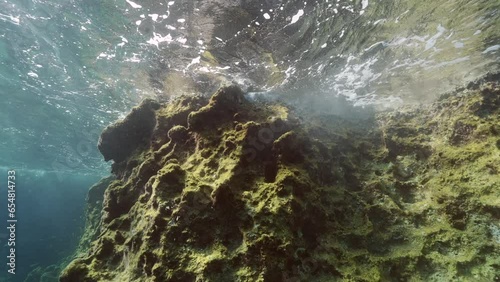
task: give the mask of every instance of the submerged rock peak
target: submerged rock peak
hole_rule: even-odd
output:
[[[135,107],[127,117],[105,128],[98,141],[98,148],[106,161],[113,160],[116,162],[120,162],[124,160],[136,149],[142,145],[146,145],[151,135],[156,124],[155,112],[161,105],[155,101],[150,99],[145,99],[139,106]]]
[[[497,280],[500,248],[497,242],[500,192],[497,188],[500,181],[499,146],[500,90],[497,80],[487,80],[473,89],[462,89],[431,105],[380,113],[364,120],[348,120],[330,114],[299,119],[289,107],[276,101],[247,100],[240,89],[233,87],[220,88],[210,99],[201,96],[179,97],[163,105],[139,106],[124,120],[105,130],[103,144],[119,144],[126,132],[141,142],[128,143],[129,152],[106,157],[122,160],[112,165],[116,178],[106,189],[93,189],[91,199],[96,199],[96,193],[103,193],[102,216],[97,216],[95,201],[89,202],[90,214],[86,229],[100,227],[100,235],[88,231],[79,258],[74,260],[61,275],[60,282],[97,281],[262,281],[268,282],[309,281],[405,281],[411,279],[422,281]],[[149,126],[142,140],[138,135],[138,116],[146,115]]]

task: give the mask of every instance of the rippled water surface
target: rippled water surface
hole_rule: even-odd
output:
[[[95,141],[103,127],[120,117],[144,97],[155,97],[163,100],[172,95],[197,92],[210,93],[222,83],[234,82],[249,90],[296,98],[342,96],[356,105],[375,105],[381,108],[432,100],[442,93],[491,71],[498,71],[500,48],[500,3],[494,0],[482,1],[433,1],[387,0],[257,1],[149,1],[16,1],[0,2],[0,82],[2,135],[0,153],[3,165],[54,171],[74,171],[94,173],[105,167],[95,149]]]

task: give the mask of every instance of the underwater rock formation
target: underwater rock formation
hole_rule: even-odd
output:
[[[86,218],[85,223],[85,227],[84,232],[80,240],[79,248],[78,248],[77,252],[85,252],[90,246],[93,241],[98,238],[99,233],[100,229],[101,219],[101,214],[104,197],[104,193],[107,187],[112,183],[115,178],[111,176],[101,180],[90,188],[88,194],[86,201],[87,201],[87,206],[85,212]]]
[[[60,282],[93,281],[472,281],[494,281],[499,279],[500,267],[500,145],[500,87],[496,81],[484,82],[445,96],[434,104],[380,113],[370,119],[353,121],[325,115],[307,119],[298,118],[290,108],[277,102],[249,101],[240,89],[233,87],[220,88],[210,99],[200,96],[179,97],[168,103],[149,109],[148,126],[155,120],[154,128],[146,133],[148,146],[141,146],[135,141],[126,146],[126,153],[110,153],[104,158],[114,159],[113,172],[116,177],[104,192],[101,218],[91,217],[86,229],[100,226],[99,234],[62,273]],[[136,134],[138,122],[119,122],[115,130]],[[116,146],[123,140],[106,129],[101,139]]]
[[[149,99],[146,99],[128,115],[125,119],[105,128],[98,142],[98,148],[106,161],[113,160],[117,162],[120,162],[124,160],[135,150],[142,145],[146,145],[150,138],[150,136],[156,124],[156,121],[154,111],[159,108],[159,104],[153,100]]]

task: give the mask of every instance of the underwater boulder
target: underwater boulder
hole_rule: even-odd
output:
[[[152,99],[146,99],[138,106],[132,109],[131,113],[122,120],[115,123],[105,128],[98,141],[98,148],[106,161],[113,160],[116,162],[120,162],[124,160],[136,149],[142,145],[146,145],[149,141],[156,124],[156,119],[155,112],[161,105]]]
[[[144,121],[135,116],[105,131],[105,144],[127,145],[128,151],[110,153],[114,160],[126,159],[128,164],[115,171],[118,180],[111,182],[101,198],[101,189],[92,188],[93,215],[100,215],[101,227],[89,223],[86,228],[100,228],[99,236],[82,238],[88,248],[79,250],[79,256],[62,273],[60,281],[342,281],[442,281],[495,281],[498,273],[500,246],[497,242],[500,191],[496,189],[500,180],[497,148],[500,111],[491,97],[500,94],[498,84],[485,82],[474,89],[449,95],[434,104],[378,114],[362,122],[330,116],[313,116],[299,120],[293,110],[279,102],[245,100],[243,92],[236,87],[220,88],[209,100],[178,97],[158,108],[146,107],[145,111],[151,126],[155,117],[160,121],[153,135],[147,129],[143,138],[135,137],[133,142],[124,137],[126,131]],[[96,214],[97,200],[103,199],[102,211]],[[486,111],[477,114],[477,101]],[[456,142],[450,142],[450,136],[456,136]]]
[[[188,115],[188,122],[189,128],[194,131],[199,131],[205,129],[212,129],[215,127],[219,126],[232,120],[238,109],[242,108],[246,102],[247,102],[241,89],[236,86],[227,86],[219,89],[210,99],[209,104],[196,111]]]

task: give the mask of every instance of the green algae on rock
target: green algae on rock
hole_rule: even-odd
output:
[[[98,142],[98,148],[106,161],[113,160],[117,162],[120,162],[124,160],[135,150],[141,145],[144,145],[146,141],[149,141],[151,133],[156,124],[154,110],[158,108],[159,104],[153,100],[149,99],[143,101],[140,105],[132,110],[132,111],[125,119],[105,128]]]
[[[409,281],[496,281],[500,272],[500,188],[500,152],[498,148],[500,116],[500,88],[497,81],[484,81],[475,87],[465,88],[430,105],[380,113],[370,119],[353,121],[334,116],[322,116],[303,120],[294,115],[294,111],[277,102],[250,101],[237,87],[220,88],[210,99],[201,96],[181,97],[152,109],[157,124],[148,135],[149,140],[112,165],[116,178],[105,191],[98,235],[64,271],[59,281]]]

